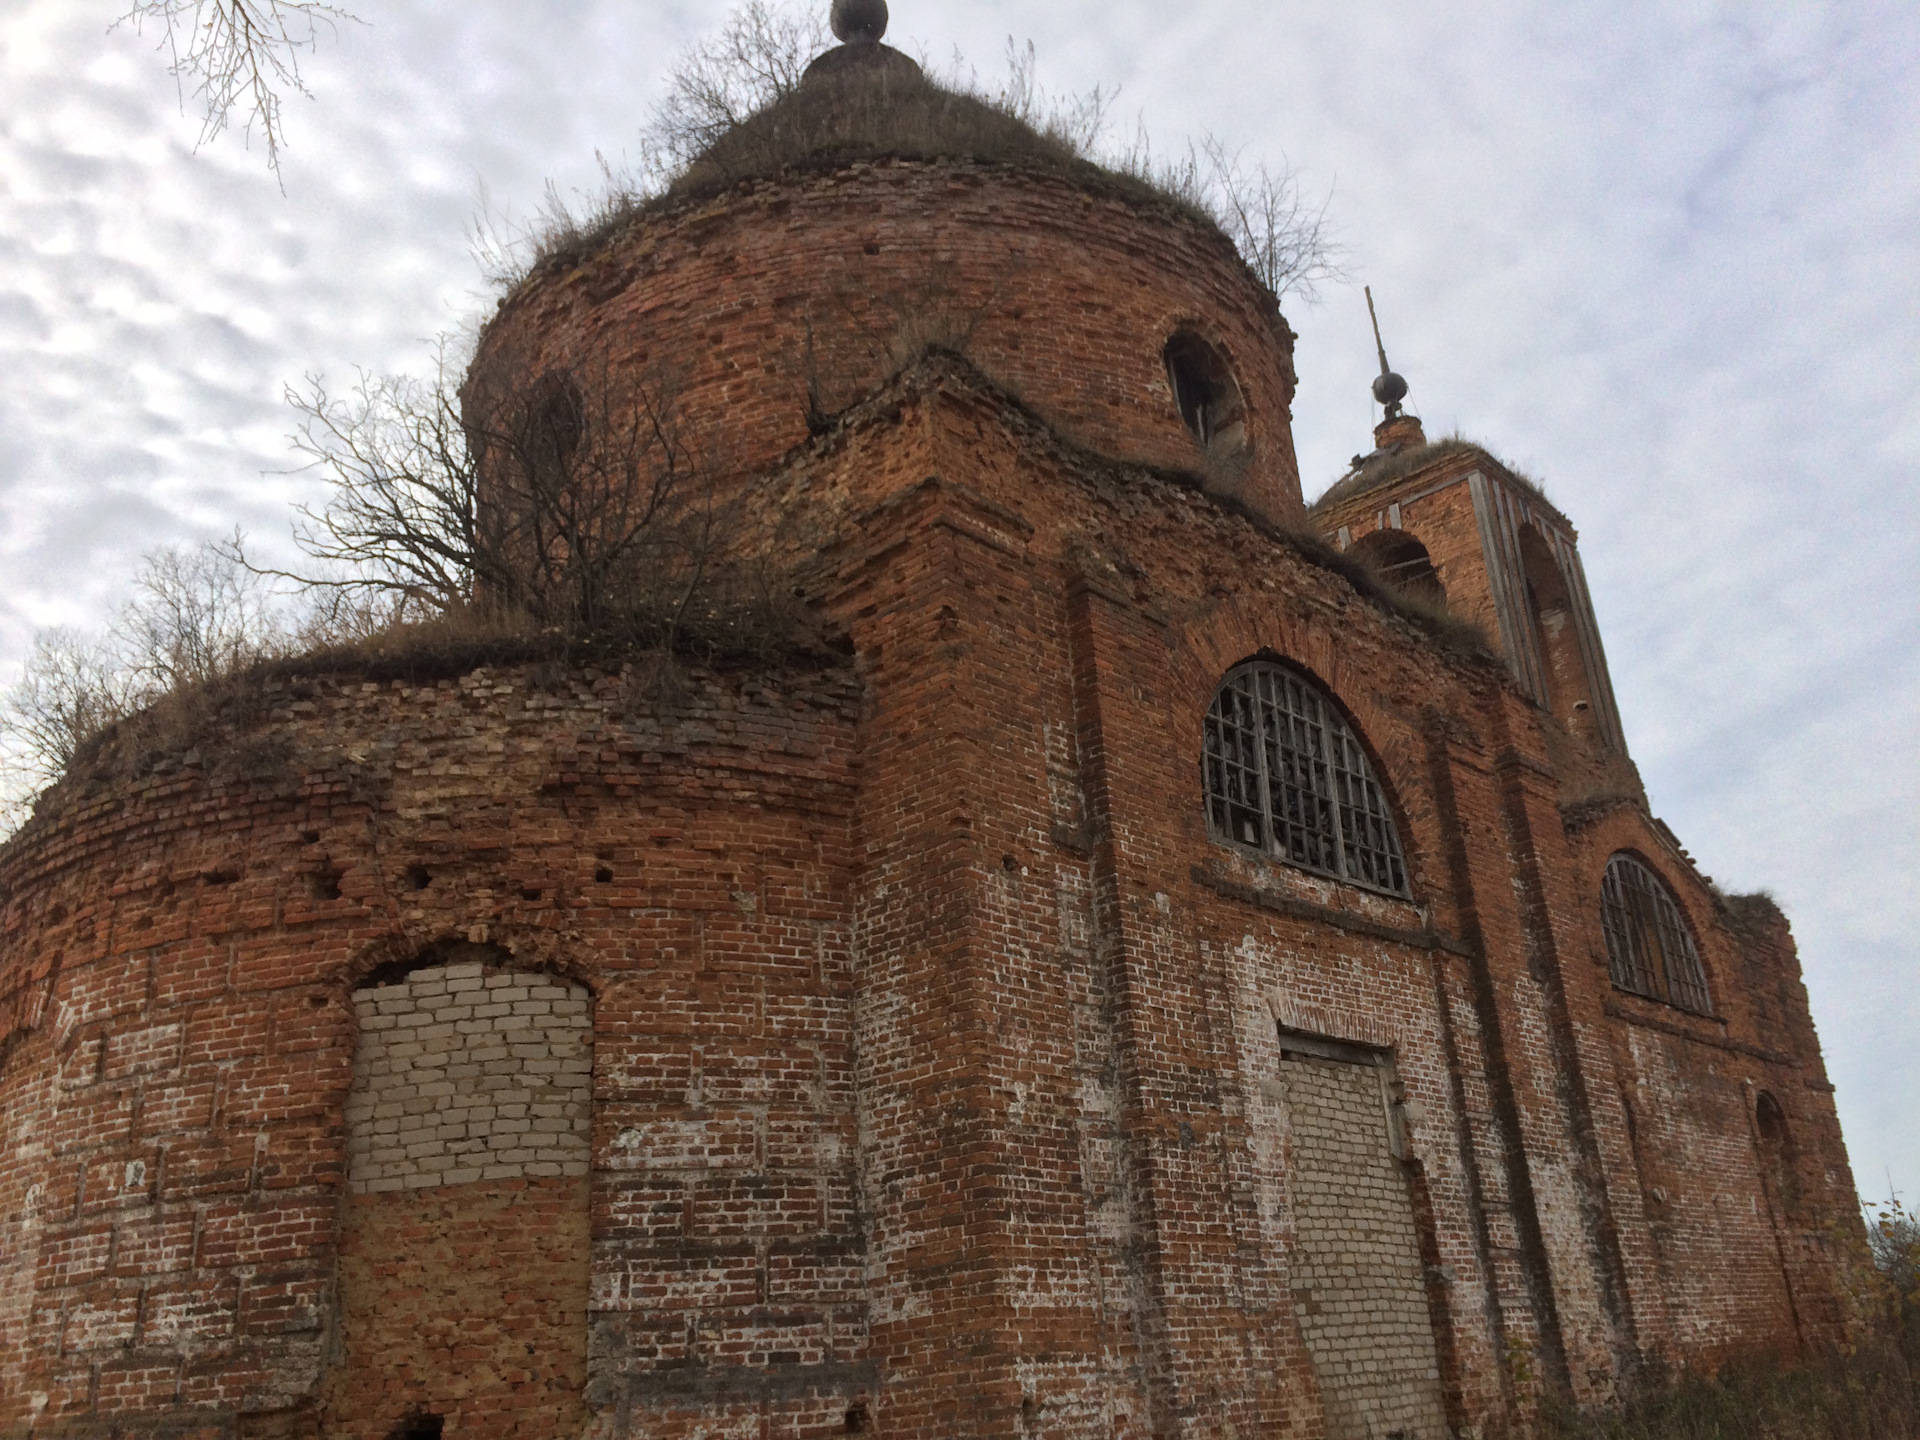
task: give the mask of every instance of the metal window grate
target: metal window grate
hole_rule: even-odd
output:
[[[1636,857],[1622,852],[1611,857],[1603,879],[1601,908],[1612,982],[1620,988],[1703,1014],[1711,1014],[1711,1004],[1701,960],[1682,913],[1660,877]]]
[[[1205,723],[1203,764],[1210,824],[1217,837],[1260,849],[1294,865],[1396,895],[1408,894],[1404,861],[1391,813],[1357,737],[1331,704],[1307,681],[1276,664],[1252,663],[1230,673],[1216,694]]]

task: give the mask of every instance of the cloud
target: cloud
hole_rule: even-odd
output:
[[[1141,113],[1163,147],[1210,129],[1257,156],[1288,156],[1333,202],[1359,278],[1374,285],[1389,349],[1432,433],[1457,427],[1538,473],[1582,530],[1582,545],[1632,745],[1657,807],[1724,884],[1772,887],[1792,913],[1862,1185],[1920,1185],[1920,1074],[1906,1038],[1920,1028],[1908,899],[1920,860],[1920,621],[1920,95],[1903,70],[1920,45],[1920,9],[1891,0],[1820,4],[1362,6],[1210,0],[1180,10],[1134,3],[901,0],[891,37],[942,62],[956,45],[991,75],[1009,35],[1035,40],[1044,81],[1061,90],[1121,83],[1121,114]],[[306,66],[315,99],[289,103],[284,192],[234,135],[201,149],[149,37],[102,33],[111,9],[23,0],[0,30],[0,562],[0,663],[18,663],[34,625],[104,615],[145,547],[244,525],[271,544],[284,534],[284,502],[312,481],[288,476],[280,386],[308,372],[420,369],[427,341],[486,302],[464,238],[481,190],[510,218],[531,215],[549,178],[565,193],[595,187],[596,153],[629,149],[668,60],[724,6],[560,0],[530,9],[500,0],[371,0]],[[1311,495],[1370,441],[1372,341],[1357,286],[1288,313],[1300,335],[1296,441]]]

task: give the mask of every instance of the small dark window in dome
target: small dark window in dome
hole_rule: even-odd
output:
[[[390,1434],[389,1440],[440,1440],[444,1433],[444,1417],[436,1414],[414,1414],[403,1420]]]
[[[1164,358],[1172,391],[1186,427],[1209,453],[1233,454],[1246,448],[1245,406],[1240,389],[1224,357],[1216,348],[1189,330],[1180,330],[1166,343]]]
[[[1392,813],[1358,737],[1333,704],[1311,682],[1279,664],[1257,661],[1235,667],[1218,689],[1205,721],[1203,766],[1209,827],[1216,838],[1258,849],[1286,863],[1397,896],[1409,894],[1403,855]]]
[[[1618,988],[1701,1014],[1711,1014],[1710,999],[1699,954],[1683,915],[1663,881],[1646,863],[1623,851],[1614,855],[1608,863],[1602,887],[1602,921],[1608,949],[1611,980]]]
[[[1388,585],[1406,595],[1435,604],[1445,604],[1445,592],[1427,547],[1416,537],[1403,530],[1389,528],[1376,531],[1356,541],[1349,551],[1370,565]]]

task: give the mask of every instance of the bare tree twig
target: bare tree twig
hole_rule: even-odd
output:
[[[316,50],[322,29],[330,32],[357,18],[343,8],[318,0],[136,0],[116,24],[130,24],[140,33],[150,20],[164,24],[170,71],[185,92],[188,86],[204,110],[199,145],[215,138],[238,112],[249,143],[256,125],[264,140],[269,168],[278,176],[283,142],[282,95],[309,95],[299,65],[300,52]]]

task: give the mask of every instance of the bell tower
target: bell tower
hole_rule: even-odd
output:
[[[1475,443],[1452,437],[1429,442],[1418,416],[1403,412],[1409,382],[1389,367],[1369,287],[1367,297],[1381,369],[1371,388],[1386,414],[1374,430],[1375,449],[1354,457],[1350,469],[1309,510],[1310,521],[1329,543],[1372,564],[1386,582],[1415,603],[1443,606],[1454,615],[1480,625],[1504,657],[1522,691],[1590,749],[1624,757],[1627,750],[1573,524],[1536,485]]]

